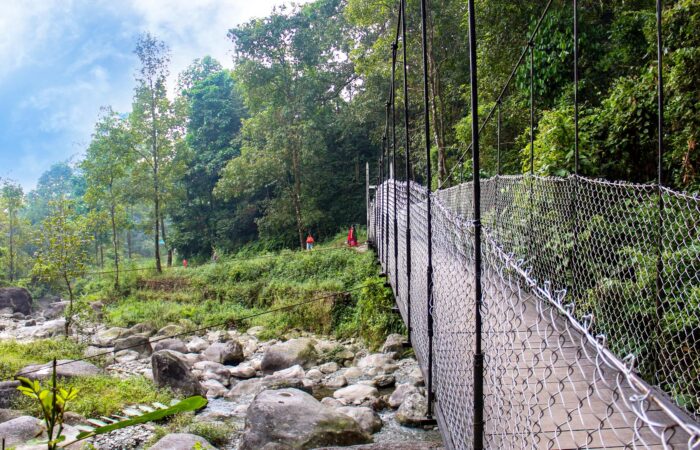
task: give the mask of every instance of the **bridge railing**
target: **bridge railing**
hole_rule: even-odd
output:
[[[696,421],[700,396],[700,270],[700,199],[653,186],[606,182],[578,177],[546,178],[527,176],[501,176],[482,181],[483,343],[485,354],[485,448],[699,448],[700,432]],[[432,193],[433,279],[427,279],[427,190],[420,185],[389,181],[379,186],[370,204],[369,234],[395,293],[399,309],[410,330],[415,352],[427,376],[432,376],[437,416],[450,448],[472,448],[473,407],[474,303],[472,195],[471,182]],[[433,304],[427,304],[427,282],[433,282]],[[411,227],[405,228],[409,202]],[[432,337],[428,324],[429,314],[434,325]]]

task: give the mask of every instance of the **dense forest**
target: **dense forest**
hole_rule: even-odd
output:
[[[138,59],[131,112],[102,107],[82,160],[57,163],[42,175],[35,189],[26,193],[12,180],[3,180],[0,213],[0,282],[7,284],[26,278],[59,280],[70,292],[72,279],[90,269],[118,271],[140,259],[160,269],[184,258],[197,262],[250,247],[269,248],[299,247],[309,232],[321,240],[354,223],[364,223],[364,165],[369,162],[374,178],[385,128],[385,108],[391,77],[391,52],[399,4],[373,0],[317,0],[301,6],[280,7],[267,16],[229,29],[235,69],[229,70],[208,55],[196,60],[169,85],[170,52],[167,43],[148,33],[139,36],[133,51]],[[650,0],[615,2],[580,0],[581,166],[582,175],[649,183],[656,179],[656,47],[654,2]],[[471,176],[469,158],[462,158],[470,140],[468,47],[466,37],[466,3],[462,0],[430,0],[428,23],[428,75],[432,157],[437,171],[434,188],[451,185]],[[700,152],[697,148],[700,120],[700,0],[666,1],[663,14],[666,124],[665,183],[675,189],[699,192]],[[535,174],[565,176],[573,171],[573,12],[569,1],[555,0],[534,42]],[[478,0],[477,5],[480,104],[486,113],[494,104],[542,11],[542,1]],[[521,67],[502,104],[501,147],[504,174],[529,171],[529,67]],[[412,177],[422,181],[426,161],[422,149],[422,79],[419,2],[407,1],[407,54],[409,105],[409,143],[397,132],[400,161],[407,147],[412,150]],[[496,132],[493,120],[482,135],[483,177],[496,174]],[[403,104],[402,90],[397,89],[397,104]]]

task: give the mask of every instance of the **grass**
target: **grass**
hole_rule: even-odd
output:
[[[156,402],[167,404],[173,399],[173,393],[167,389],[157,388],[153,382],[142,376],[133,376],[126,379],[120,379],[106,375],[95,375],[97,376],[78,377],[67,380],[61,380],[57,383],[59,388],[67,389],[72,387],[79,391],[78,397],[68,405],[68,410],[79,414],[87,418],[97,418],[117,413],[125,407],[130,405],[145,404]],[[24,410],[38,417],[40,411],[34,400],[23,396],[14,406],[19,409]]]
[[[59,382],[59,386],[64,388],[73,387],[80,390],[78,398],[70,405],[69,409],[87,417],[97,417],[117,412],[126,405],[148,403],[158,401],[167,404],[172,398],[172,392],[158,388],[150,381],[140,375],[123,380],[106,375],[97,376],[79,377]],[[83,356],[84,346],[68,339],[42,339],[27,344],[14,341],[0,341],[0,378],[4,380],[11,379],[24,367],[31,364],[44,364],[54,359],[77,359]],[[15,406],[34,414],[38,414],[39,410],[30,398],[22,396]]]
[[[36,364],[43,364],[52,361],[53,358],[60,359],[76,359],[82,357],[85,346],[67,339],[44,339],[34,341],[31,343],[22,343],[12,340],[0,341],[0,379],[5,380],[13,378],[17,372],[27,365]]]
[[[317,246],[314,251],[305,252],[285,250],[277,253],[223,257],[216,263],[183,269],[173,269],[160,276],[145,274],[132,279],[123,289],[129,294],[109,302],[105,312],[105,320],[110,325],[128,327],[146,321],[159,328],[171,323],[183,324],[187,329],[228,322],[239,322],[241,318],[275,309],[284,309],[272,314],[265,314],[244,322],[240,326],[262,325],[266,327],[265,337],[276,337],[290,330],[301,330],[320,334],[362,338],[372,347],[378,347],[388,333],[403,331],[401,321],[391,310],[393,300],[390,291],[382,286],[374,256],[371,252],[360,253],[337,245],[344,235],[325,245]]]

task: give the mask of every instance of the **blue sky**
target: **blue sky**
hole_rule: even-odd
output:
[[[55,162],[80,158],[88,144],[100,106],[111,105],[116,111],[129,112],[134,84],[133,76],[138,64],[133,49],[138,33],[148,30],[171,46],[171,87],[179,73],[194,59],[208,54],[214,56],[226,67],[232,67],[232,43],[225,37],[228,29],[253,17],[265,16],[282,0],[1,0],[2,12],[0,16],[0,168],[0,178],[9,178],[21,183],[26,190],[32,189],[40,175]]]

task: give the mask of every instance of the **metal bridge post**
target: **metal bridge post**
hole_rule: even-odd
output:
[[[406,34],[406,11],[405,0],[401,0],[400,5],[402,17],[403,17],[401,30],[403,59],[403,84],[404,106],[405,155],[405,170],[406,192],[406,263],[406,298],[408,342],[412,341],[411,336],[412,332],[411,309],[411,264],[412,260],[411,251],[411,203],[410,180],[410,161],[409,138],[409,104],[408,99]]]
[[[472,127],[472,154],[473,176],[474,240],[474,257],[475,263],[474,270],[475,292],[475,336],[474,373],[474,421],[473,425],[474,437],[474,449],[480,450],[484,448],[484,420],[483,416],[484,408],[484,357],[482,347],[482,285],[481,281],[482,269],[481,238],[480,180],[479,136],[478,113],[477,55],[476,30],[474,0],[468,0],[469,29],[470,75]]]
[[[427,55],[427,12],[426,0],[421,0],[422,45],[423,79],[423,92],[424,126],[426,161],[426,173],[427,195],[426,203],[427,211],[427,296],[426,301],[428,344],[428,377],[427,381],[428,409],[427,416],[432,418],[433,406],[433,326],[433,275],[432,252],[432,213],[431,209],[432,183],[430,143],[429,101]]]
[[[658,193],[658,222],[656,274],[656,303],[657,325],[656,335],[657,349],[653,380],[658,385],[659,377],[659,372],[658,362],[661,357],[661,321],[663,317],[665,297],[663,287],[663,228],[664,224],[663,177],[664,133],[664,96],[662,18],[663,9],[661,0],[656,0],[656,23],[657,45],[657,63],[658,81],[657,85],[658,133],[657,177]]]
[[[385,145],[386,147],[386,174],[385,178],[386,182],[385,185],[386,205],[384,213],[384,234],[385,238],[384,267],[384,272],[389,276],[389,232],[388,234],[389,226],[389,209],[390,205],[389,200],[389,178],[390,180],[392,170],[390,156],[390,149],[388,141],[388,133],[390,109],[390,103],[388,100],[385,105],[386,109]]]
[[[392,131],[392,165],[393,169],[392,174],[393,204],[393,233],[394,243],[393,247],[394,259],[394,269],[393,273],[394,281],[393,285],[395,298],[399,298],[398,267],[398,225],[397,214],[398,204],[397,200],[396,177],[397,166],[396,165],[396,155],[397,151],[396,140],[396,119],[395,96],[395,81],[396,63],[398,46],[395,41],[392,45],[392,64],[391,99]],[[399,11],[398,26],[402,19]]]

